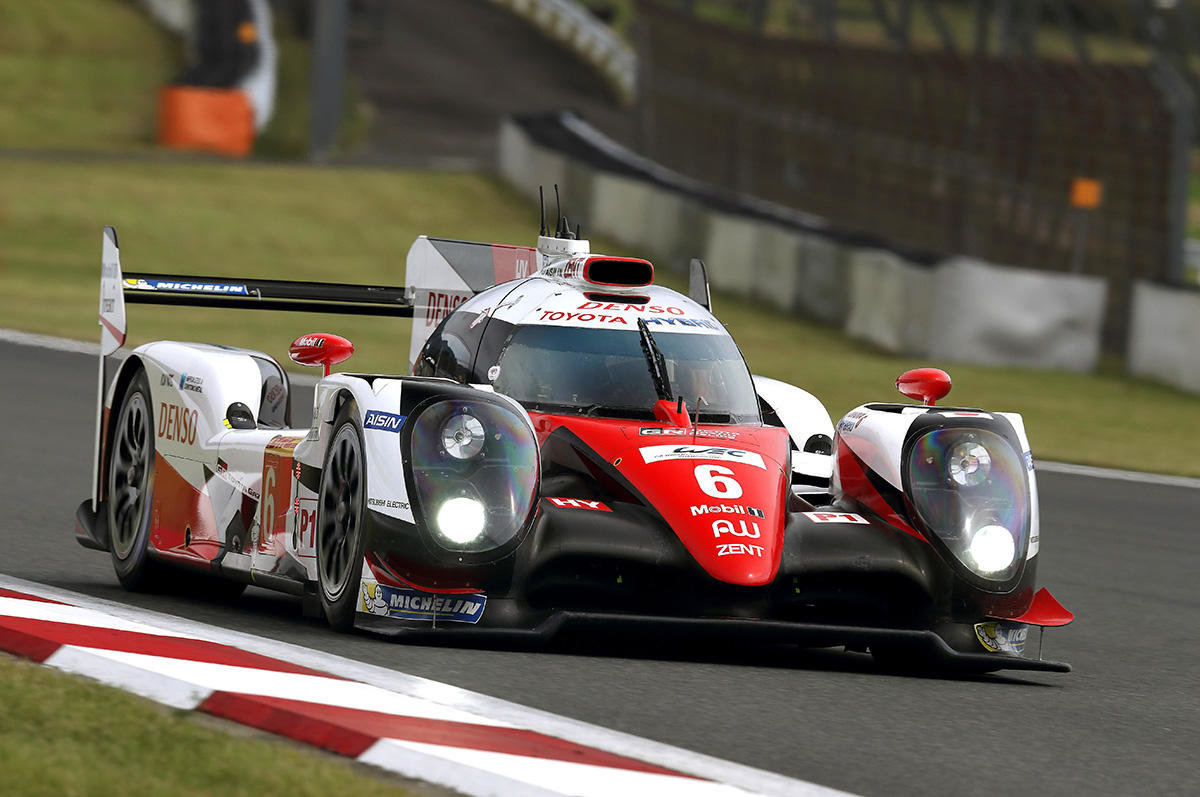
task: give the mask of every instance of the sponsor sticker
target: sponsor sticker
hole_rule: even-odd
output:
[[[368,498],[368,506],[372,507],[407,510],[406,511],[410,509],[409,503],[392,499]]]
[[[869,414],[864,411],[852,411],[839,420],[837,427],[837,431],[846,433],[854,431]]]
[[[726,543],[717,545],[717,556],[722,557],[730,555],[743,555],[763,557],[763,546],[740,543]]]
[[[993,652],[1004,652],[1019,655],[1023,655],[1028,633],[1028,626],[1022,623],[996,622],[976,623],[974,628],[979,641],[986,650]]]
[[[134,290],[147,291],[162,291],[196,293],[206,293],[232,295],[248,295],[249,291],[244,284],[209,282],[189,282],[162,280],[129,279],[124,279],[125,288]]]
[[[186,373],[181,373],[178,382],[178,386],[180,390],[185,390],[197,393],[203,393],[203,385],[204,381],[201,377],[197,377]]]
[[[320,336],[310,335],[301,338],[295,341],[294,346],[301,347],[320,348],[324,346],[325,338]]]
[[[689,436],[717,438],[732,440],[736,440],[740,432],[714,429],[670,427],[644,427],[639,430],[639,435],[645,435],[680,436],[678,437]]]
[[[1026,451],[1022,454],[1025,464],[1028,471],[1034,471],[1034,460],[1031,451]]]
[[[416,620],[460,622],[473,624],[478,622],[482,615],[486,604],[486,596],[478,593],[460,594],[435,594],[409,588],[397,588],[363,580],[360,589],[360,611],[381,616],[386,616],[409,620]]]
[[[718,505],[698,505],[689,507],[692,517],[714,514],[723,514],[746,515],[759,518],[764,518],[765,514],[763,510],[759,508],[733,504],[722,504]]]
[[[198,426],[198,412],[173,404],[164,403],[160,403],[160,408],[157,426],[157,436],[184,444],[191,445],[195,443]]]
[[[371,410],[367,412],[364,421],[364,428],[397,433],[401,430],[407,416],[383,412],[376,410]]]
[[[860,515],[852,513],[812,512],[804,512],[803,514],[811,521],[815,523],[837,523],[860,524],[869,524],[868,520]]]
[[[676,460],[712,460],[736,462],[753,466],[765,470],[766,466],[762,457],[758,453],[744,450],[717,446],[660,445],[639,448],[644,461],[648,464],[658,462]]]
[[[544,499],[554,506],[561,508],[593,510],[611,512],[612,510],[602,502],[582,499],[555,497],[547,497]]]
[[[715,538],[720,539],[722,534],[729,534],[736,537],[761,538],[761,533],[758,524],[752,521],[738,520],[736,527],[732,521],[726,520],[718,520],[713,522],[712,527]]]

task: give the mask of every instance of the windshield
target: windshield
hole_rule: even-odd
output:
[[[501,354],[493,387],[532,409],[652,417],[652,408],[659,398],[638,331],[527,325],[518,328]],[[747,367],[732,339],[726,335],[655,332],[653,338],[665,360],[671,397],[682,396],[693,414],[700,398],[700,421],[723,423],[760,423],[757,399]]]

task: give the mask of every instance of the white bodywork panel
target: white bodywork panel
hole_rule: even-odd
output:
[[[803,452],[803,446],[812,435],[823,434],[833,440],[834,428],[828,412],[822,403],[808,392],[784,382],[766,377],[755,375],[753,379],[757,395],[773,409],[788,432],[796,450],[792,452],[792,472],[822,479],[832,478],[833,460],[831,455]]]

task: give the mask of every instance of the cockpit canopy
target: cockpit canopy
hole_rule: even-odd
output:
[[[491,374],[493,387],[531,409],[553,412],[572,412],[633,417],[650,416],[658,396],[638,330],[526,325],[515,329]],[[652,338],[665,359],[668,386],[672,400],[682,396],[694,415],[698,408],[700,421],[720,423],[760,423],[760,415],[751,376],[739,351],[729,335],[658,332]]]

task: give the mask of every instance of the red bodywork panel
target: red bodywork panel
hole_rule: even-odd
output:
[[[661,515],[696,561],[714,578],[735,585],[762,586],[773,580],[779,568],[786,517],[788,436],[783,428],[758,426],[698,426],[694,429],[653,421],[601,419],[530,412],[541,444],[558,427],[567,427],[614,469]]]
[[[1060,604],[1045,587],[1037,591],[1029,608],[1025,613],[1012,619],[1012,621],[1041,626],[1060,626],[1068,624],[1075,619],[1075,615]]]

